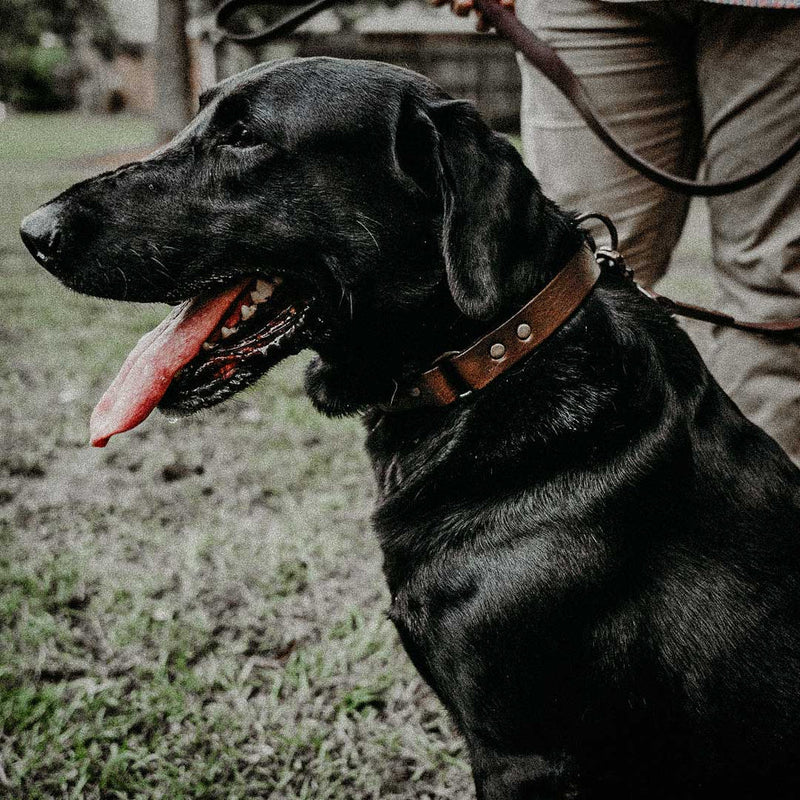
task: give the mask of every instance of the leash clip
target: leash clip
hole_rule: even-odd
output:
[[[594,254],[595,259],[602,271],[610,271],[627,280],[635,283],[633,270],[629,268],[623,256],[615,249],[608,247],[600,247],[595,249]]]
[[[610,246],[604,246],[598,247],[593,236],[587,232],[586,236],[590,243],[596,261],[602,270],[611,271],[628,280],[634,281],[633,271],[628,267],[622,254],[618,251],[619,239],[616,227],[609,217],[600,213],[592,212],[581,215],[575,219],[578,226],[591,219],[595,219],[602,223],[608,232],[610,239]]]

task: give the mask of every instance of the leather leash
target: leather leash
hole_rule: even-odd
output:
[[[579,224],[593,218],[602,222],[610,233],[611,247],[596,247],[592,238],[587,234],[594,253],[582,247],[544,288],[515,314],[464,350],[447,352],[438,357],[431,368],[400,385],[389,403],[382,406],[384,411],[397,411],[426,407],[447,406],[484,388],[544,342],[568,320],[592,291],[602,273],[608,270],[632,282],[642,294],[662,307],[669,313],[773,337],[790,337],[800,333],[800,318],[762,322],[746,322],[714,310],[674,300],[638,285],[618,249],[618,235],[615,227],[609,218],[601,213],[584,214],[575,221]]]
[[[303,23],[327,8],[336,4],[341,0],[313,0],[309,3],[303,4],[302,0],[273,0],[269,3],[264,3],[259,0],[224,0],[217,7],[214,13],[214,20],[216,28],[221,32],[224,38],[245,45],[254,46],[263,44],[281,36],[292,32]],[[284,18],[272,23],[260,31],[248,33],[238,33],[228,28],[228,23],[235,14],[244,8],[253,7],[258,5],[301,6],[297,11],[287,14]]]
[[[764,166],[739,178],[718,182],[705,182],[688,179],[666,172],[637,154],[616,139],[614,135],[595,110],[583,85],[554,49],[518,20],[514,13],[503,7],[495,0],[473,0],[474,6],[494,28],[510,42],[537,69],[562,92],[601,141],[627,164],[654,182],[681,194],[710,197],[736,192],[761,182],[790,161],[800,150],[800,135],[781,153]],[[302,0],[272,0],[271,5],[300,8],[260,31],[251,33],[236,33],[228,28],[229,21],[237,12],[249,7],[265,4],[259,0],[225,0],[217,7],[214,22],[225,38],[250,46],[259,45],[292,31],[301,24],[323,10],[335,4],[339,0],[317,0],[304,4]]]
[[[513,13],[494,0],[473,0],[474,6],[495,29],[511,42],[518,51],[552,83],[561,91],[600,140],[627,164],[656,183],[682,194],[710,197],[736,192],[759,183],[776,172],[800,151],[800,135],[795,139],[784,151],[764,166],[739,178],[718,182],[706,182],[693,180],[670,174],[641,157],[617,140],[608,127],[594,109],[587,93],[579,79],[554,49],[519,21]]]

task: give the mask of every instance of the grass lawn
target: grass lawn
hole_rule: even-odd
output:
[[[86,153],[147,144],[153,131],[139,120],[20,116],[0,124],[0,271],[2,279],[0,342],[0,697],[0,797],[24,800],[76,798],[279,798],[416,800],[473,796],[462,746],[444,712],[409,664],[384,613],[388,603],[377,546],[368,526],[372,489],[357,420],[330,421],[315,415],[300,389],[304,358],[285,363],[244,396],[197,417],[173,422],[157,414],[134,433],[118,437],[103,451],[87,447],[87,422],[92,407],[138,337],[164,315],[165,308],[102,302],[67,292],[28,257],[16,233],[21,216],[87,173],[75,166]]]
[[[127,115],[107,116],[90,116],[75,113],[71,114],[23,114],[10,116],[0,123],[0,159],[4,166],[14,161],[46,163],[58,159],[75,159],[112,150],[121,150],[151,143],[155,138],[155,129],[152,123],[145,118]]]

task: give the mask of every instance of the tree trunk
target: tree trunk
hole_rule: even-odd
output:
[[[158,0],[158,31],[156,47],[156,82],[157,86],[156,117],[159,138],[161,142],[167,141],[186,125],[192,116],[194,108],[194,100],[191,87],[189,46],[186,34],[187,11],[186,0]]]

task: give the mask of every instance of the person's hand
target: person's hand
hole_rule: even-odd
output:
[[[477,30],[483,32],[488,31],[491,27],[484,17],[482,13],[474,8],[473,0],[430,0],[431,4],[435,6],[441,6],[449,4],[454,14],[461,17],[465,17],[469,15],[471,11],[475,10],[477,18],[476,25]],[[515,0],[499,0],[501,6],[514,12],[515,8]]]

